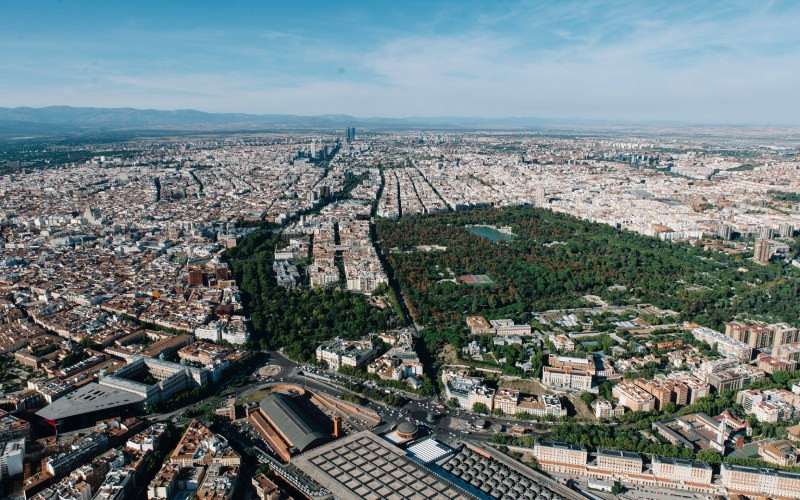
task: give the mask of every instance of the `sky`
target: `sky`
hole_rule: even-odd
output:
[[[124,107],[302,115],[345,114],[361,117],[455,116],[576,118],[628,121],[674,121],[688,123],[783,125],[800,123],[800,2],[796,1],[505,1],[338,0],[325,2],[305,1],[48,1],[4,0],[0,5],[0,107],[64,105],[103,107]]]

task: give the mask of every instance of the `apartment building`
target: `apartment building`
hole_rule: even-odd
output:
[[[740,365],[734,368],[709,374],[706,381],[719,392],[730,390],[739,390],[753,382],[763,379],[765,375],[763,371],[755,367],[748,365]]]
[[[535,396],[526,397],[521,399],[516,408],[516,413],[522,413],[540,416],[562,417],[567,415],[567,411],[562,404],[558,395],[549,393],[544,393],[537,397]]]
[[[491,413],[494,409],[494,400],[495,390],[481,385],[473,387],[469,392],[467,396],[467,402],[465,408],[471,410],[474,406],[474,405],[479,403],[485,405]]]
[[[786,323],[775,323],[769,325],[769,328],[773,330],[775,335],[774,340],[773,347],[800,342],[800,329],[792,326]]]
[[[723,461],[721,465],[721,484],[727,489],[730,494],[735,493],[752,496],[758,495],[770,498],[797,498],[800,491],[800,473],[790,472],[761,467],[754,467],[735,465]]]
[[[702,380],[696,377],[690,373],[685,371],[673,372],[666,376],[666,380],[673,380],[688,388],[688,396],[686,404],[694,404],[700,399],[709,395],[710,393],[710,385]]]
[[[759,445],[759,455],[764,461],[781,466],[793,466],[797,464],[797,450],[792,442],[785,440],[777,440]]]
[[[520,399],[520,394],[518,390],[499,388],[496,393],[494,400],[494,408],[502,410],[506,414],[513,415],[517,413],[517,409]]]
[[[320,345],[316,350],[316,358],[318,362],[327,364],[328,368],[333,371],[337,371],[340,367],[345,366],[355,369],[358,369],[366,365],[374,358],[377,353],[369,341],[351,341],[339,339],[334,339]]]
[[[550,337],[550,340],[553,344],[556,350],[561,351],[567,352],[575,350],[575,343],[570,339],[564,335],[555,335]]]
[[[750,345],[712,329],[704,327],[697,327],[692,330],[693,337],[701,342],[705,342],[713,347],[715,346],[720,354],[727,357],[736,359],[742,362],[749,362],[752,356],[753,349]]]
[[[448,399],[454,398],[460,407],[470,411],[476,403],[484,404],[491,412],[494,408],[495,390],[487,387],[483,383],[483,379],[478,377],[471,377],[449,371],[445,371],[442,375],[446,395]]]
[[[24,469],[23,465],[25,452],[25,438],[4,440],[0,441],[0,482],[12,477],[22,474]]]
[[[737,403],[742,405],[745,413],[752,415],[759,421],[773,423],[783,420],[790,420],[794,417],[797,407],[800,406],[800,400],[791,392],[784,390],[770,390],[766,391],[744,390],[737,393]]]
[[[610,472],[614,474],[637,474],[642,472],[643,468],[643,460],[641,455],[635,452],[620,450],[598,449],[596,456],[596,467],[602,470]]]
[[[387,351],[384,355],[372,362],[367,367],[368,373],[376,374],[382,379],[400,381],[410,377],[421,376],[423,373],[423,366],[415,350],[408,344],[393,347]]]
[[[655,478],[668,481],[710,485],[713,477],[713,472],[712,468],[708,463],[700,461],[666,457],[662,457],[654,454],[651,461],[651,469]]]
[[[624,414],[625,408],[621,405],[616,405],[606,400],[599,400],[594,403],[594,411],[596,419],[610,419],[615,418]]]
[[[655,398],[649,393],[632,382],[621,382],[612,388],[612,395],[618,399],[620,405],[632,411],[640,411],[645,412],[655,410],[656,403]]]
[[[767,354],[761,353],[756,358],[756,364],[757,368],[769,374],[773,374],[780,371],[790,372],[795,370],[797,365],[797,361],[792,359],[786,359],[775,356],[771,356]]]
[[[30,437],[31,433],[31,428],[30,423],[25,420],[20,419],[0,409],[0,441],[8,441],[23,437]]]
[[[87,435],[74,444],[69,451],[50,456],[44,462],[45,470],[50,474],[54,476],[61,476],[70,472],[78,466],[90,460],[110,447],[107,434],[94,432]]]
[[[783,344],[773,348],[772,355],[778,358],[795,361],[796,363],[800,363],[800,343],[797,342],[793,343]]]
[[[729,337],[749,345],[754,349],[773,348],[783,344],[787,344],[796,342],[800,342],[800,330],[785,323],[768,324],[756,321],[732,321],[726,324],[725,335]]]
[[[671,402],[679,406],[687,404],[689,393],[689,387],[680,382],[662,377],[651,380],[647,380],[640,378],[634,382],[637,386],[645,390],[656,399],[656,410],[662,410],[666,404]]]
[[[729,337],[749,345],[755,349],[759,349],[772,346],[774,342],[774,332],[763,323],[759,322],[755,323],[747,323],[739,321],[733,321],[726,324],[725,335]]]
[[[260,500],[279,500],[281,493],[279,487],[263,474],[259,474],[254,476],[251,481],[256,493],[256,497]]]
[[[542,469],[550,472],[565,473],[585,472],[588,460],[588,451],[583,445],[579,445],[553,441],[535,441],[533,454]]]

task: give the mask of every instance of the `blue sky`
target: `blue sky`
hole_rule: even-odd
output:
[[[673,120],[704,123],[800,124],[800,2],[624,1],[376,1],[284,2],[198,1],[40,1],[6,0],[0,4],[0,106],[66,105],[302,114],[344,113],[359,116],[518,116],[634,120]]]

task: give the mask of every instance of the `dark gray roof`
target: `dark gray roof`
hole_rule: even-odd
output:
[[[604,456],[616,458],[620,458],[632,460],[642,461],[641,455],[635,452],[623,450],[602,449],[598,449],[597,454],[599,456]]]
[[[585,451],[586,449],[584,445],[578,444],[573,444],[564,442],[556,441],[542,440],[538,440],[537,443],[542,446],[547,447],[555,448],[568,449],[575,451]]]
[[[786,471],[764,467],[755,467],[732,464],[724,461],[721,465],[722,468],[737,472],[754,473],[769,476],[773,476],[791,479],[800,479],[800,473]]]
[[[310,416],[289,396],[274,392],[261,401],[260,408],[276,428],[301,452],[323,443],[330,437],[318,429],[316,424]]]
[[[53,421],[79,415],[142,402],[145,398],[139,395],[113,388],[100,385],[96,383],[90,383],[64,396],[37,412],[40,417]]]
[[[664,464],[668,464],[694,468],[709,469],[711,468],[709,464],[705,462],[701,461],[687,459],[666,457],[662,456],[653,455],[652,460],[654,463],[659,462]]]
[[[397,431],[404,434],[413,434],[417,432],[418,428],[416,425],[409,422],[401,422],[397,427]]]

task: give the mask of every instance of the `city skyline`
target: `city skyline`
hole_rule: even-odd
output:
[[[224,8],[205,3],[158,5],[146,2],[133,8],[92,2],[74,4],[50,3],[35,12],[13,3],[3,23],[0,106],[72,106],[195,109],[204,111],[310,115],[343,114],[364,117],[454,116],[465,117],[535,117],[621,121],[795,125],[798,108],[792,94],[800,75],[792,63],[798,54],[796,26],[800,7],[787,1],[755,5],[726,3],[652,5],[635,2],[545,4],[524,2],[424,4],[411,1],[400,6],[314,3],[268,6],[245,2]]]

